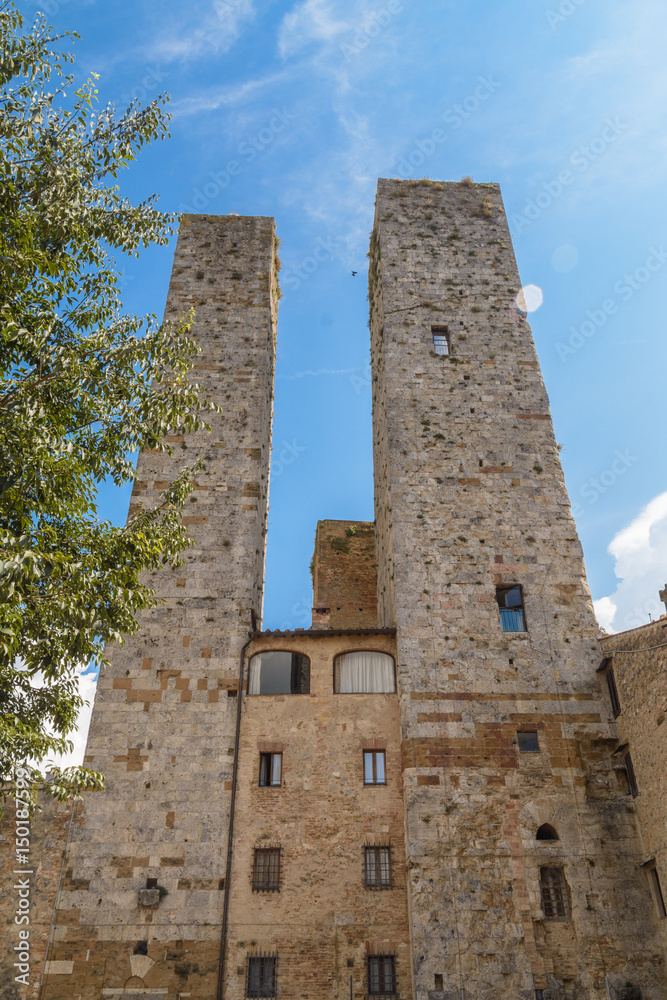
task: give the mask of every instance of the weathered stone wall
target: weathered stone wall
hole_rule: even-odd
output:
[[[285,1000],[366,998],[366,942],[395,951],[400,998],[408,1000],[413,996],[407,913],[400,737],[397,694],[333,694],[333,661],[336,654],[354,649],[374,649],[394,654],[393,635],[335,635],[324,630],[287,636],[262,635],[252,642],[247,657],[263,650],[288,649],[310,657],[310,695],[244,695],[241,727],[225,997],[240,1000],[244,995],[246,957],[258,951],[278,953],[278,996]],[[384,890],[367,890],[362,883],[363,846],[372,843],[392,845],[393,888]],[[253,848],[265,844],[282,846],[280,892],[252,892]],[[264,750],[283,753],[283,780],[280,788],[258,787],[259,753]],[[386,786],[363,784],[363,748],[385,749],[387,768]]]
[[[643,862],[654,861],[665,904],[667,901],[667,616],[639,628],[601,638],[601,646],[604,657],[610,657],[620,705],[620,713],[617,718],[619,742],[628,745],[637,782],[638,794],[634,800],[642,836]],[[664,946],[667,951],[667,920],[661,919],[660,924]],[[622,767],[622,754],[618,763]]]
[[[313,625],[339,629],[354,628],[377,628],[377,564],[375,556],[375,525],[371,522],[324,520],[317,523],[313,565]]]
[[[3,810],[0,820],[0,897],[3,909],[3,952],[0,958],[0,996],[5,1000],[38,1000],[51,923],[59,886],[70,881],[72,873],[64,865],[64,853],[71,824],[81,823],[76,811],[72,820],[73,803],[61,804],[46,796],[39,794],[39,808],[27,822],[29,847],[26,853],[28,861],[25,865],[16,860],[16,817],[13,798],[7,799],[2,806]],[[28,931],[29,957],[28,987],[15,979],[24,973],[14,965],[20,960],[15,950],[21,943],[18,931]],[[28,913],[29,923],[16,923],[18,900],[17,885],[25,885],[27,880],[30,908]],[[25,821],[22,817],[19,821],[21,830],[25,829]]]
[[[618,788],[610,757],[618,736],[594,671],[599,663],[597,630],[553,432],[548,403],[528,323],[513,305],[520,283],[498,186],[381,180],[378,187],[370,272],[379,625],[396,625],[404,764],[410,916],[417,998],[534,998],[534,989],[552,988],[552,996],[602,1000],[630,981],[655,1000],[664,995],[663,957],[654,910],[637,864],[641,856],[632,803]],[[571,920],[545,921],[539,895],[539,868],[562,865],[569,888]],[[496,586],[522,585],[528,632],[503,633],[495,597]],[[540,751],[520,753],[516,740],[518,729],[538,731]],[[447,327],[451,354],[441,357],[433,351],[432,327]],[[559,841],[536,841],[536,831],[545,821],[558,829]]]
[[[165,313],[168,320],[195,307],[194,334],[203,348],[192,376],[224,410],[210,418],[212,432],[171,438],[174,454],[141,452],[132,500],[155,505],[163,488],[186,463],[205,461],[185,519],[195,543],[180,569],[160,571],[152,580],[165,605],[143,616],[141,632],[122,647],[110,649],[111,664],[100,676],[85,760],[106,775],[106,792],[86,796],[84,826],[73,833],[67,864],[72,875],[61,896],[50,959],[72,963],[72,974],[47,975],[43,1000],[77,997],[98,1000],[102,989],[166,988],[169,998],[185,993],[194,999],[214,996],[218,964],[240,652],[250,630],[252,607],[260,617],[265,545],[276,308],[275,239],[272,218],[185,216],[181,225]],[[137,894],[151,877],[168,891],[155,908],[140,906]]]

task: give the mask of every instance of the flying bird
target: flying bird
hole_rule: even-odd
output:
[[[357,271],[352,270],[354,271],[351,272],[352,276],[356,276],[357,275]]]

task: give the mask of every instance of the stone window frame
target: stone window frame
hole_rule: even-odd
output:
[[[619,717],[622,711],[618,689],[616,682],[613,665],[613,656],[607,656],[602,661],[596,672],[604,674],[606,680],[613,716],[615,719]]]

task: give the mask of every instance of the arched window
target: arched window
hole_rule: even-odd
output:
[[[337,656],[334,661],[334,693],[392,693],[396,691],[395,670],[393,657],[386,653],[374,651],[353,651]]]
[[[279,650],[259,653],[251,658],[249,668],[248,695],[291,694],[307,694],[310,689],[310,661],[305,655],[290,651]]]
[[[555,841],[559,840],[558,834],[554,827],[548,824],[543,824],[538,829],[535,836],[537,840]]]

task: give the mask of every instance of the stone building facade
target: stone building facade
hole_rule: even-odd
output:
[[[369,275],[376,523],[320,521],[315,541],[313,628],[279,633],[261,630],[277,290],[274,223],[266,218],[186,216],[182,223],[167,304],[167,319],[193,306],[202,350],[194,376],[223,409],[211,432],[173,440],[173,455],[141,453],[132,501],[152,502],[187,459],[205,461],[187,518],[195,542],[182,568],[154,578],[163,605],[145,616],[140,634],[115,650],[99,684],[85,759],[107,776],[106,792],[89,796],[72,832],[49,945],[42,1000],[175,1000],[277,996],[289,1000],[666,1000],[664,929],[646,872],[635,800],[618,776],[619,731],[600,666],[598,634],[532,336],[515,302],[520,283],[498,186],[381,180],[378,188]]]

